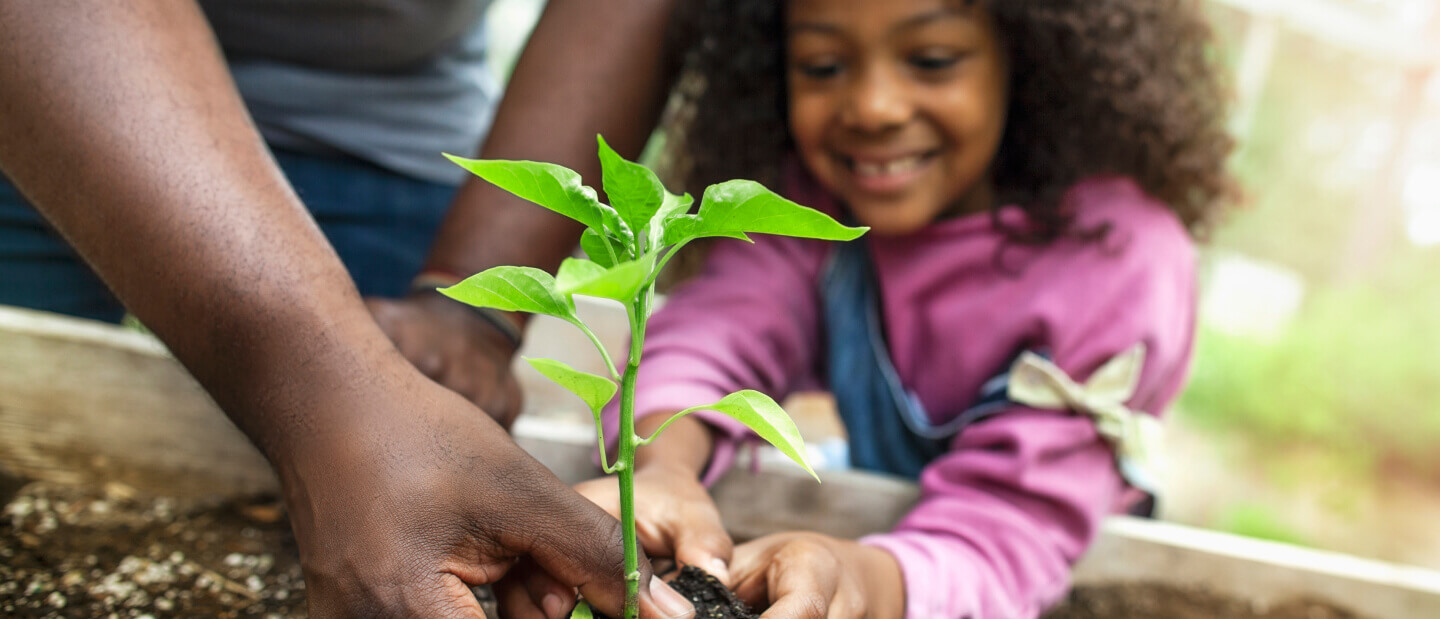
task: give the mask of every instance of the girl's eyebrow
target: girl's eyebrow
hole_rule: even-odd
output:
[[[892,28],[892,31],[896,31],[918,27],[936,21],[948,18],[965,18],[969,14],[964,10],[952,7],[945,7],[908,17]]]
[[[891,31],[899,31],[918,27],[936,21],[949,18],[964,18],[968,14],[961,9],[950,7],[945,7],[917,14],[906,18],[891,28]],[[786,35],[792,35],[802,31],[809,31],[837,35],[842,34],[842,29],[832,24],[821,22],[801,22],[790,23],[786,29]]]

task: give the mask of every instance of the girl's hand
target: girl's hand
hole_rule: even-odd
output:
[[[753,606],[770,606],[761,619],[898,619],[904,615],[903,581],[899,565],[889,553],[880,549],[815,533],[793,532],[766,536],[736,547],[731,565],[737,595]]]
[[[635,492],[637,535],[644,552],[651,557],[673,557],[677,562],[702,568],[728,585],[731,579],[727,565],[732,555],[733,543],[723,527],[718,509],[692,469],[682,466],[674,466],[664,461],[653,461],[637,468],[635,476]],[[579,483],[574,489],[614,516],[619,518],[619,495],[618,478],[609,476]]]

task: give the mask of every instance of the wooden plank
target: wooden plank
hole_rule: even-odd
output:
[[[1150,581],[1176,585],[1200,586],[1264,607],[1295,598],[1325,599],[1376,617],[1440,617],[1440,572],[1274,542],[1242,537],[1165,522],[1114,516],[1106,520],[1101,535],[1073,573],[1076,584]]]
[[[0,307],[0,466],[13,476],[80,484],[123,483],[148,492],[178,496],[214,495],[218,487],[235,494],[274,491],[278,485],[266,461],[155,338],[110,325],[16,308]]]

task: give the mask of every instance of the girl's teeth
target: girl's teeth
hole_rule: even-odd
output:
[[[922,158],[918,155],[913,155],[885,162],[855,162],[854,166],[857,173],[862,176],[871,176],[892,175],[907,172],[918,167]]]

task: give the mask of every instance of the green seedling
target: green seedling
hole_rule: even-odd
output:
[[[868,229],[843,226],[825,214],[789,201],[752,181],[734,180],[707,187],[696,214],[689,213],[693,197],[669,193],[650,169],[621,157],[598,137],[605,192],[611,204],[601,202],[593,188],[583,185],[579,174],[559,165],[526,161],[473,160],[447,155],[451,161],[505,190],[586,225],[579,244],[589,259],[565,259],[555,276],[535,268],[503,265],[477,274],[439,292],[472,306],[554,316],[575,325],[592,341],[608,369],[609,377],[588,373],[551,359],[526,359],[530,366],[583,400],[593,413],[605,473],[619,476],[627,592],[624,618],[634,619],[638,613],[639,572],[634,513],[634,459],[636,447],[650,443],[675,419],[700,410],[720,411],[742,422],[815,477],[804,456],[802,439],[792,420],[772,398],[749,389],[677,413],[648,438],[635,435],[633,404],[647,321],[653,310],[656,277],[683,246],[702,237],[728,237],[749,241],[749,232],[831,240],[854,240]],[[631,345],[623,374],[592,330],[578,318],[573,295],[585,295],[615,300],[625,306],[631,331]],[[618,458],[612,466],[606,456],[601,411],[620,392]],[[577,616],[588,616],[589,608],[577,609]]]

